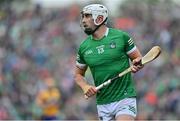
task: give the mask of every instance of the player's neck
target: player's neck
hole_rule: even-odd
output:
[[[99,40],[104,37],[105,33],[106,33],[107,27],[104,25],[103,25],[92,35],[95,40]]]

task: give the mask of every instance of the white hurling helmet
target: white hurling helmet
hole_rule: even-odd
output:
[[[100,4],[90,4],[92,5],[88,5],[83,8],[82,13],[85,14],[92,14],[92,18],[94,19],[94,24],[97,25],[101,25],[97,23],[96,24],[96,20],[99,15],[102,15],[103,17],[103,21],[107,20],[108,14],[108,9],[104,6]]]

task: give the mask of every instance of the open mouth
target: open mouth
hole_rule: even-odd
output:
[[[83,25],[84,29],[85,28],[89,27],[87,25]]]

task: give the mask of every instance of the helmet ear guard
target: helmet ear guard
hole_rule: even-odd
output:
[[[97,20],[94,20],[95,25],[99,25],[104,22],[104,16],[100,15],[98,15],[96,19]],[[99,21],[101,18],[102,21],[101,22]]]

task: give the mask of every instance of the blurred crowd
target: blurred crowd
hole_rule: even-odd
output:
[[[75,84],[73,78],[73,72],[75,64],[76,52],[79,45],[86,36],[81,29],[79,23],[80,19],[79,16],[82,5],[74,4],[66,8],[50,9],[45,9],[38,5],[33,5],[30,10],[29,8],[19,11],[17,10],[20,5],[12,7],[10,4],[0,8],[0,120],[12,120],[25,119],[23,120],[39,119],[43,114],[43,109],[37,102],[38,95],[42,90],[46,90],[48,86],[47,79],[51,79],[50,82],[59,91],[60,99],[59,97],[56,104],[58,108],[57,119],[76,120],[97,120],[97,115],[95,97],[88,100],[83,99],[82,91]],[[138,98],[138,115],[137,119],[147,119],[151,120],[156,119],[171,119],[175,120],[180,119],[180,37],[180,17],[178,18],[175,13],[171,13],[172,16],[166,16],[167,12],[162,11],[161,6],[158,6],[158,10],[155,6],[141,8],[131,6],[130,9],[124,9],[120,15],[110,17],[110,26],[122,29],[130,34],[133,38],[143,54],[145,54],[153,45],[159,45],[162,49],[162,55],[156,60],[148,64],[140,71],[133,75],[136,83]],[[87,79],[91,82],[92,78],[89,70],[86,74]],[[180,11],[180,8],[170,8],[175,9],[174,12]],[[146,11],[153,14],[141,14]]]

